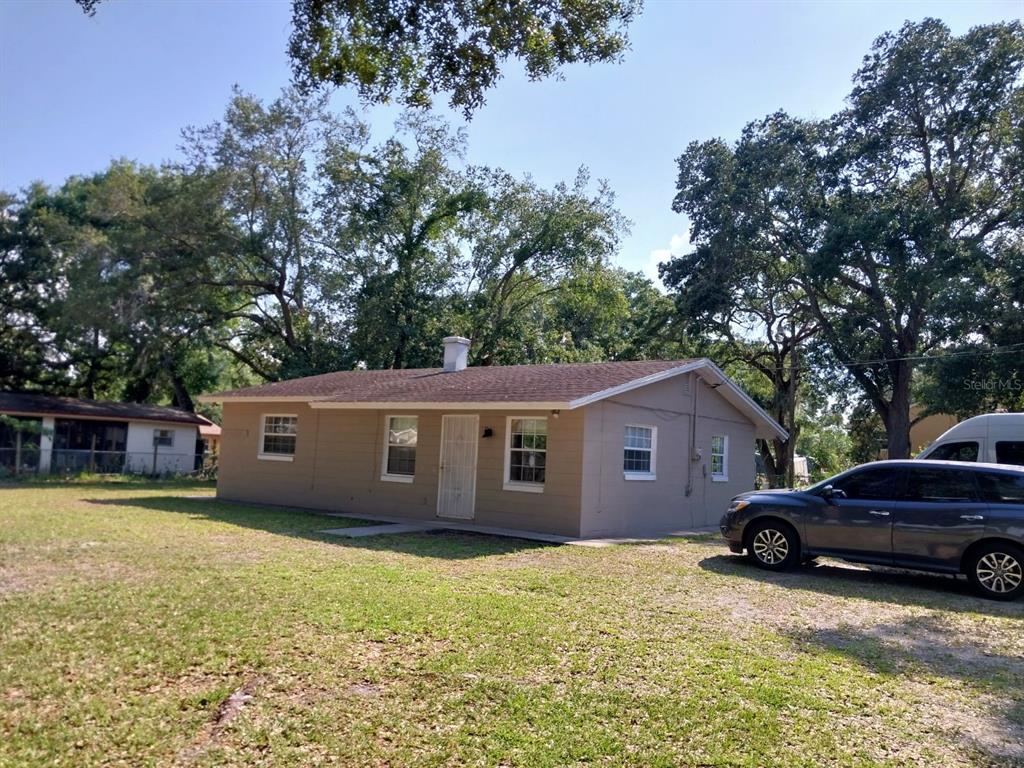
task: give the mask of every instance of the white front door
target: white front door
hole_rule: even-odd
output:
[[[447,518],[474,519],[475,493],[479,417],[475,415],[443,415],[442,423],[437,516]]]

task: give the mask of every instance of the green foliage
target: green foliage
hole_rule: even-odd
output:
[[[852,464],[860,464],[877,460],[883,456],[886,448],[887,440],[885,427],[880,417],[870,403],[861,400],[853,409],[849,417],[850,459]]]
[[[796,444],[796,453],[807,458],[812,484],[845,470],[851,465],[852,447],[853,440],[841,414],[830,410],[802,413],[799,418],[801,428]]]
[[[47,384],[53,376],[47,361],[47,348],[53,338],[46,330],[51,314],[49,297],[56,292],[56,254],[45,246],[37,227],[33,226],[30,215],[13,195],[0,194],[0,386],[7,388],[25,388]],[[33,186],[26,193],[30,198],[40,194],[40,188]]]
[[[198,244],[205,242],[204,217],[199,206],[183,211],[179,202],[187,196],[188,180],[168,169],[141,168],[122,160],[92,177],[72,177],[57,191],[34,186],[12,207],[17,243],[9,262],[27,271],[30,280],[5,284],[19,292],[10,306],[18,307],[19,297],[35,297],[27,310],[23,301],[16,316],[32,319],[21,326],[21,360],[40,350],[34,366],[19,363],[0,383],[5,388],[39,387],[70,394],[136,400],[165,399],[191,410],[191,393],[215,384],[214,368],[184,372],[183,360],[208,344],[211,317],[217,318],[225,299],[221,291],[200,281],[203,261],[196,259]],[[181,224],[187,212],[189,232],[187,237]]]
[[[1024,413],[1024,345],[1007,348],[995,348],[981,344],[952,348],[948,355],[937,357],[922,366],[922,375],[915,389],[915,403],[921,405],[927,413],[950,413],[962,418],[1000,410]]]
[[[322,98],[289,89],[269,104],[236,89],[221,122],[185,131],[185,162],[152,169],[121,160],[92,177],[73,177],[57,190],[34,188],[21,198],[9,200],[1,231],[5,335],[0,342],[13,350],[0,386],[41,388],[75,395],[173,403],[191,409],[197,392],[348,368],[431,367],[440,363],[440,338],[452,332],[471,336],[474,364],[662,356],[679,346],[665,339],[672,307],[645,278],[608,267],[628,224],[615,208],[611,191],[581,171],[574,182],[547,189],[498,169],[464,166],[465,137],[421,112],[402,116],[390,138],[374,144],[368,126],[351,113],[333,115]]]
[[[290,49],[296,80],[307,86],[326,84],[355,87],[365,102],[383,103],[395,99],[411,107],[428,107],[437,93],[451,93],[450,105],[469,116],[484,103],[485,92],[497,83],[507,58],[519,59],[531,81],[558,75],[563,64],[618,61],[628,44],[625,30],[641,9],[641,0],[581,0],[550,2],[481,3],[458,0],[419,2],[415,0],[371,0],[362,3],[343,0],[294,0]]]
[[[759,448],[771,487],[793,486],[793,450],[801,428],[797,413],[804,374],[803,355],[818,332],[818,323],[799,280],[799,246],[776,232],[780,219],[795,223],[787,191],[800,176],[790,156],[788,143],[781,136],[779,116],[748,126],[734,151],[719,140],[692,143],[678,160],[679,173],[673,209],[689,216],[694,250],[661,266],[662,280],[673,292],[676,309],[692,335],[721,350],[719,359],[740,362],[754,370],[753,390],[766,389],[760,403],[790,435],[789,440],[760,441]]]
[[[467,307],[468,335],[474,340],[473,359],[481,364],[521,362],[538,357],[526,351],[554,333],[567,350],[592,343],[583,324],[591,324],[590,330],[598,332],[601,321],[591,300],[580,295],[588,279],[595,290],[616,293],[608,310],[625,309],[625,299],[605,265],[618,248],[620,235],[629,226],[614,207],[613,193],[603,183],[593,197],[589,193],[590,176],[582,168],[573,185],[559,184],[551,192],[540,188],[530,180],[517,180],[505,171],[486,169],[474,170],[474,177],[487,194],[487,204],[468,223],[468,290],[473,296]],[[559,320],[578,309],[581,326],[569,330]],[[571,331],[577,334],[573,343],[564,335]],[[541,333],[531,340],[535,328]]]
[[[826,121],[801,121],[780,113],[749,125],[734,149],[716,141],[692,145],[680,161],[678,209],[686,212],[693,223],[697,250],[668,267],[667,274],[696,324],[743,328],[746,319],[733,308],[749,308],[763,283],[781,290],[784,311],[800,313],[788,325],[799,329],[809,315],[834,365],[841,365],[886,426],[890,457],[909,455],[910,400],[916,357],[939,350],[987,325],[1004,325],[995,287],[1011,284],[1019,267],[1024,210],[1024,28],[1017,22],[977,27],[958,39],[939,21],[928,19],[879,38],[855,78],[848,108]],[[771,316],[754,315],[754,334],[772,348]],[[769,289],[764,294],[777,302],[780,295]]]

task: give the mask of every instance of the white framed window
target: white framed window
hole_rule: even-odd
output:
[[[717,435],[711,437],[711,452],[710,456],[711,476],[712,481],[720,482],[728,480],[728,436]]]
[[[656,470],[657,428],[649,425],[626,425],[624,431],[623,469],[625,480],[656,480]]]
[[[546,477],[547,431],[547,417],[511,417],[507,418],[506,429],[505,472],[503,489],[510,490],[532,492],[543,492]]]
[[[174,430],[170,429],[153,429],[153,442],[154,446],[162,446],[173,447],[174,441]]]
[[[385,436],[381,480],[385,481],[410,483],[414,481],[418,432],[418,416],[390,415],[385,418]]]
[[[266,414],[261,417],[261,431],[258,458],[270,460],[292,461],[296,450],[297,432],[297,414]]]

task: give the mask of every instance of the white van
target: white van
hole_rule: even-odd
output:
[[[924,459],[998,463],[1024,466],[1024,413],[996,413],[977,416],[966,420],[950,428],[916,457]]]

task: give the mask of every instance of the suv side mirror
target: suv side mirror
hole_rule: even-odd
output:
[[[821,495],[828,503],[833,503],[835,499],[846,498],[846,493],[840,489],[836,489],[831,485],[827,485],[822,488]]]

